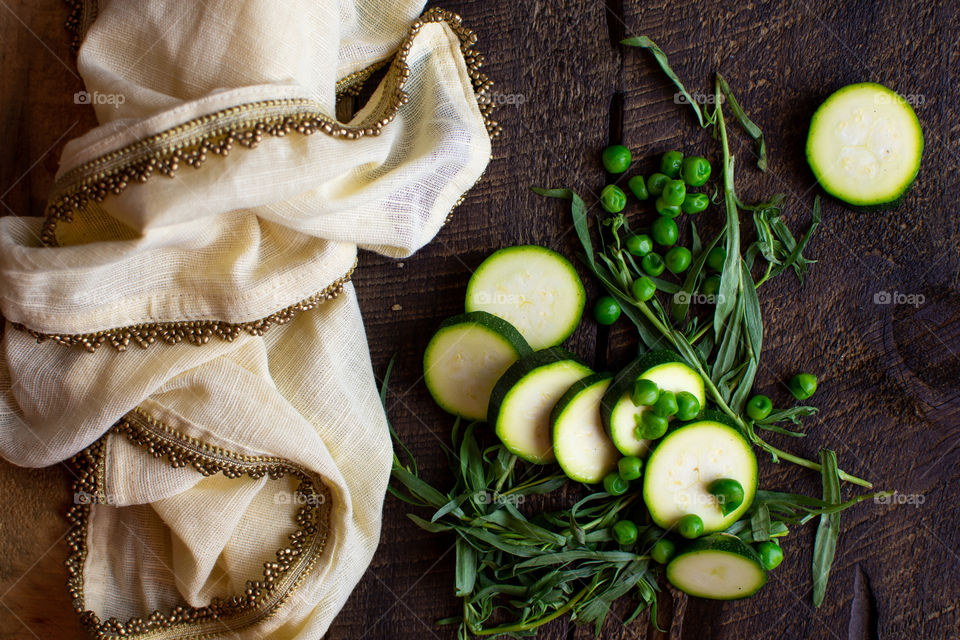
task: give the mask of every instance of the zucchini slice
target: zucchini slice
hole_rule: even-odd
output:
[[[703,598],[722,600],[732,600],[750,597],[766,584],[767,576],[755,551],[736,536],[722,533],[718,533],[693,541],[667,564],[666,575],[671,584],[687,594]]]
[[[453,317],[445,321],[431,339],[424,352],[424,378],[429,391],[438,405],[446,411],[470,420],[486,420],[491,391],[499,378],[519,358],[531,353],[531,349],[517,330],[504,320],[486,312],[478,311]]]
[[[643,378],[651,380],[662,390],[677,392],[686,391],[697,397],[701,407],[705,406],[705,395],[704,382],[698,373],[681,361],[677,354],[666,350],[650,351],[628,364],[613,380],[601,402],[601,419],[614,445],[624,456],[644,456],[651,442],[636,436],[636,421],[648,408],[635,405],[631,399],[631,390],[636,379]]]
[[[650,454],[645,467],[643,497],[654,523],[666,529],[673,527],[682,516],[693,513],[701,517],[704,524],[704,534],[726,529],[750,507],[757,489],[758,471],[756,458],[750,445],[734,428],[707,414],[708,418],[690,422],[670,432],[660,440]],[[738,481],[744,490],[743,503],[724,516],[716,499],[708,490],[710,483],[719,478],[730,478]]]
[[[913,183],[919,171],[924,144],[922,129],[915,112],[907,100],[895,92],[879,84],[867,82],[845,86],[829,96],[813,115],[806,145],[807,160],[818,181],[827,192],[839,199],[854,206],[872,209],[884,209],[897,205]]]
[[[573,480],[589,484],[601,482],[604,476],[615,469],[621,456],[608,437],[602,425],[599,408],[601,399],[614,377],[607,373],[596,373],[580,380],[572,385],[557,402],[551,413],[550,421],[552,426],[553,446],[557,461],[567,476]]]
[[[544,464],[555,461],[550,424],[550,413],[559,398],[576,382],[592,373],[590,369],[578,361],[575,356],[559,347],[535,352],[518,360],[498,380],[492,391],[487,416],[496,433],[507,449],[519,457],[533,463]]]
[[[570,335],[580,322],[585,302],[585,291],[582,283],[572,264],[558,253],[544,247],[528,245],[505,248],[497,251],[484,260],[469,280],[466,293],[466,311],[486,311],[504,319],[517,328],[535,351],[558,345]]]

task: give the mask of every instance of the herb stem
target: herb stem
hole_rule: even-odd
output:
[[[516,463],[517,459],[516,455],[511,455],[507,467],[502,474],[498,480],[495,486],[495,492],[499,493],[503,485],[508,478],[512,472]]]
[[[711,323],[708,323],[687,341],[692,345],[694,344],[711,329],[712,325]]]
[[[480,636],[485,636],[501,634],[522,632],[531,630],[541,626],[563,615],[572,609],[581,600],[592,591],[593,586],[589,585],[575,595],[561,607],[550,614],[541,618],[528,622],[505,625],[488,629],[477,630],[471,627],[470,632],[475,635]]]

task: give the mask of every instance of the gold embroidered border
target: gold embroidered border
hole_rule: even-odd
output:
[[[273,326],[286,324],[302,312],[311,310],[339,296],[351,278],[356,266],[356,260],[348,272],[320,291],[305,299],[261,319],[240,323],[234,323],[212,320],[144,323],[83,334],[48,334],[31,329],[20,323],[11,323],[14,328],[29,334],[41,342],[52,340],[63,345],[83,347],[91,353],[107,343],[119,351],[125,351],[132,341],[143,349],[158,341],[172,344],[187,342],[197,345],[207,344],[213,336],[230,343],[243,333],[259,336]]]
[[[477,38],[475,32],[463,26],[460,15],[435,7],[424,13],[411,27],[398,49],[383,81],[386,85],[381,101],[361,124],[344,125],[320,112],[318,103],[305,99],[270,100],[241,105],[200,117],[117,150],[83,164],[69,171],[59,180],[47,210],[41,240],[46,246],[57,246],[56,228],[59,221],[68,221],[91,201],[101,202],[111,194],[120,194],[132,183],[144,182],[159,173],[171,177],[185,164],[194,168],[200,167],[211,154],[226,157],[237,144],[249,148],[257,146],[264,136],[281,137],[293,132],[309,136],[319,131],[331,136],[352,139],[380,135],[384,127],[392,121],[408,97],[403,88],[411,73],[407,60],[414,40],[425,24],[446,22],[461,41],[461,49],[480,109],[491,137],[498,135],[501,127],[490,117],[496,102],[485,98],[493,83],[480,70],[484,58],[473,50]],[[345,90],[369,77],[376,68],[372,66],[346,78]]]
[[[205,637],[212,632],[235,631],[263,621],[275,614],[311,571],[325,547],[329,527],[331,494],[321,480],[300,466],[281,458],[235,454],[183,434],[156,420],[139,408],[129,413],[112,428],[110,433],[123,435],[135,444],[145,448],[156,458],[165,457],[173,467],[192,466],[205,476],[221,473],[230,478],[267,476],[276,480],[290,473],[300,481],[295,496],[304,505],[298,509],[295,518],[297,529],[288,537],[289,545],[276,552],[276,560],[265,562],[262,578],[246,582],[244,593],[227,598],[217,598],[205,607],[176,606],[167,612],[155,611],[146,616],[123,621],[113,618],[103,620],[85,606],[83,569],[87,555],[87,527],[92,504],[109,503],[103,487],[106,435],[74,458],[79,474],[74,486],[74,505],[66,515],[72,526],[66,538],[71,551],[66,563],[68,575],[67,585],[73,605],[86,629],[98,640],[141,635],[157,638]]]

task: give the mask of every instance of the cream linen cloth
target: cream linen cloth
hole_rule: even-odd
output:
[[[408,255],[430,240],[487,165],[490,152],[488,110],[477,102],[488,86],[471,47],[474,38],[451,13],[423,10],[423,2],[356,0],[114,0],[78,8],[83,37],[77,64],[101,125],[66,146],[46,218],[0,218],[0,303],[6,322],[0,365],[0,454],[16,464],[43,467],[77,456],[68,586],[82,621],[96,637],[320,638],[367,567],[376,546],[392,451],[354,290],[349,282],[358,246],[396,257]],[[338,96],[352,92],[384,60],[388,68],[369,102],[347,124],[335,121]]]

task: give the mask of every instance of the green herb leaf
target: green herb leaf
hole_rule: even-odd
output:
[[[835,555],[839,532],[839,512],[821,515],[814,545],[813,560],[813,600],[816,607],[820,607],[824,599],[830,571]],[[834,451],[827,449],[821,449],[820,456],[822,470],[823,502],[836,505],[840,503],[840,480],[837,469],[837,457]]]
[[[699,249],[696,257],[687,272],[683,283],[679,291],[686,295],[672,295],[670,307],[671,314],[675,322],[680,323],[686,318],[693,295],[696,290],[697,282],[706,262],[709,251],[715,247],[722,235],[718,235],[705,250]]]
[[[595,265],[594,252],[587,219],[587,209],[583,200],[572,189],[548,189],[533,187],[532,190],[539,195],[555,198],[567,199],[571,200],[571,213],[576,233],[584,249],[588,263],[593,269]]]
[[[467,597],[473,592],[477,576],[477,552],[475,548],[468,544],[461,538],[457,538],[455,550],[456,554],[455,575],[455,591],[457,597]]]
[[[666,55],[659,46],[654,43],[649,37],[645,36],[627,38],[621,41],[623,45],[645,49],[651,52],[659,66],[681,93],[694,111],[701,127],[705,127],[706,123],[702,112],[697,102],[692,98],[670,66]]]
[[[761,129],[754,123],[749,118],[736,99],[729,86],[722,76],[718,72],[717,81],[721,90],[728,101],[732,112],[738,121],[751,138],[755,141],[758,156],[757,165],[762,171],[766,171],[767,167],[767,160],[764,136]]]

